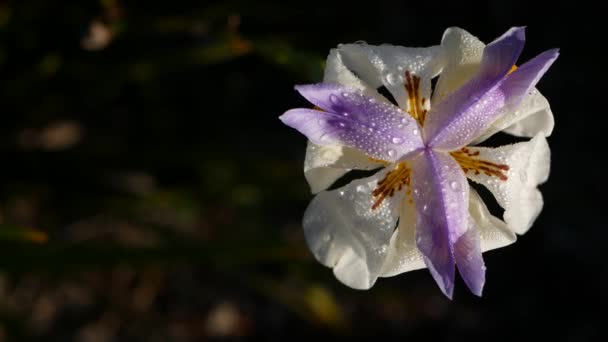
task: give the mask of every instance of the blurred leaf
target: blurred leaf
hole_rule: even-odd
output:
[[[48,238],[47,234],[39,230],[29,228],[25,228],[9,225],[4,224],[0,226],[0,241],[4,240],[13,241],[23,241],[36,243],[38,244],[47,242]]]
[[[282,245],[278,246],[263,242],[243,241],[231,241],[227,242],[215,241],[211,243],[182,241],[173,243],[169,246],[153,247],[129,247],[111,243],[88,242],[82,243],[50,243],[43,245],[38,245],[30,243],[0,241],[0,270],[21,272],[26,271],[73,271],[97,269],[110,267],[120,264],[142,265],[149,264],[196,263],[206,265],[219,270],[223,267],[230,267],[235,265],[252,264],[264,261],[279,260],[283,262],[293,262],[309,260],[309,256],[306,251],[295,246]]]
[[[254,41],[254,45],[256,53],[271,62],[303,78],[308,81],[317,81],[321,79],[323,70],[324,58],[321,56],[313,53],[309,53],[295,49],[284,41],[274,40],[266,40],[262,39]]]
[[[323,322],[329,325],[336,326],[342,326],[344,323],[344,315],[339,305],[332,294],[327,288],[320,285],[312,285],[307,289],[305,299],[306,302],[311,311]]]

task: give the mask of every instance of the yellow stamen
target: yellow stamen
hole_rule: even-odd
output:
[[[371,161],[371,162],[381,164],[386,166],[390,165],[390,162],[383,160],[370,157],[367,158]]]
[[[501,181],[506,181],[508,178],[504,171],[509,171],[509,166],[505,164],[498,164],[476,158],[481,153],[478,151],[472,151],[467,148],[462,148],[460,151],[451,152],[452,157],[457,161],[465,173],[471,171],[478,175],[482,172],[488,176],[493,176],[498,177]]]
[[[507,74],[507,75],[512,73],[518,69],[519,68],[515,65],[513,65]]]
[[[386,197],[392,197],[396,191],[401,191],[404,185],[408,187],[406,194],[410,196],[411,192],[409,188],[410,182],[410,174],[411,170],[405,162],[399,162],[392,171],[388,172],[384,178],[378,182],[378,187],[371,193],[376,200],[372,206],[372,210],[377,209],[382,203]]]
[[[426,100],[423,96],[421,99],[419,92],[420,84],[420,77],[411,74],[409,70],[405,72],[406,81],[405,86],[408,97],[408,111],[411,116],[419,122],[421,126],[423,125],[426,117],[427,111],[424,107]]]

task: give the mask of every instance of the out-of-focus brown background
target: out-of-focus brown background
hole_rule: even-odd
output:
[[[602,109],[604,70],[597,8],[580,2],[553,2],[549,7],[534,8],[531,2],[487,2],[480,4],[397,1],[332,4],[325,2],[211,1],[132,3],[116,0],[64,3],[53,1],[1,1],[0,7],[0,341],[197,341],[216,338],[391,337],[403,339],[448,340],[527,339],[539,333],[551,340],[584,341],[599,339],[604,308],[606,271],[605,176],[601,151],[606,109]],[[438,45],[444,28],[459,25],[488,42],[515,25],[528,25],[523,61],[548,48],[560,47],[563,54],[538,86],[553,106],[557,124],[550,141],[553,157],[551,178],[542,188],[546,201],[544,211],[531,231],[510,247],[487,253],[488,278],[483,299],[474,298],[459,280],[453,302],[444,298],[426,270],[380,280],[371,291],[354,291],[340,284],[307,250],[299,221],[311,197],[302,173],[305,139],[276,118],[289,108],[308,105],[293,91],[293,84],[321,81],[324,57],[336,44],[357,41],[414,46]]]

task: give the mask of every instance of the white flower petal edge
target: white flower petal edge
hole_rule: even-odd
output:
[[[387,171],[383,170],[371,177],[354,181],[343,187],[332,191],[322,191],[312,201],[304,214],[303,227],[307,243],[317,260],[326,266],[332,268],[336,278],[346,285],[356,289],[369,289],[375,282],[381,270],[385,260],[389,244],[399,217],[400,204],[405,194],[401,192],[385,200],[379,207],[372,209],[374,198],[372,194],[379,181],[386,175]]]
[[[340,146],[325,146],[317,145],[309,141],[308,143],[304,166],[304,174],[313,194],[315,194],[328,188],[338,179],[351,170],[371,170],[382,166],[381,164],[374,162],[363,153],[357,150],[351,148]]]
[[[433,97],[433,103],[439,102],[473,76],[480,66],[481,59],[485,45],[476,37],[462,29],[453,27],[446,30],[442,39],[442,46],[446,62],[438,81]],[[504,112],[488,130],[472,143],[477,144],[497,132],[502,131],[513,135],[525,137],[533,137],[539,132],[546,136],[551,135],[554,125],[554,119],[547,100],[535,88],[514,111],[512,108],[506,108]]]
[[[473,173],[467,173],[468,178],[487,187],[495,197],[497,201],[505,210],[503,217],[509,229],[518,234],[524,234],[531,226],[539,214],[543,206],[543,198],[537,186],[545,182],[548,177],[550,168],[550,151],[546,139],[539,133],[529,141],[495,148],[469,147],[472,152],[479,151],[479,159],[505,164],[509,166],[507,174],[508,179],[504,181],[481,173],[477,175]]]
[[[420,92],[422,96],[429,99],[431,90],[431,78],[439,73],[443,65],[443,57],[439,46],[424,48],[407,48],[389,45],[375,46],[364,44],[344,44],[339,47],[331,50],[328,56],[323,81],[327,83],[338,83],[362,91],[366,94],[384,102],[389,101],[377,92],[377,88],[384,85],[392,94],[403,109],[408,109],[403,76],[405,70],[409,70],[421,78]],[[326,189],[338,179],[352,169],[367,170],[376,168],[381,165],[372,161],[359,151],[339,146],[321,146],[309,142],[306,153],[304,173],[313,194]]]
[[[413,204],[406,200],[401,203],[401,213],[398,226],[391,239],[386,259],[381,272],[380,276],[385,277],[389,277],[406,272],[426,268],[424,261],[416,246],[415,233],[415,209]]]
[[[444,61],[440,45],[422,48],[412,48],[389,45],[343,44],[338,49],[342,57],[342,61],[346,67],[358,75],[368,85],[373,88],[386,87],[402,109],[408,110],[407,96],[405,88],[406,79],[405,72],[409,71],[412,75],[416,75],[421,78],[420,91],[421,96],[430,99],[431,89],[431,79],[441,71]]]
[[[516,236],[507,226],[503,221],[492,215],[491,215],[483,201],[477,192],[472,188],[470,188],[469,196],[469,212],[473,221],[473,226],[479,231],[481,243],[481,248],[482,252],[504,247],[515,242],[516,240]]]

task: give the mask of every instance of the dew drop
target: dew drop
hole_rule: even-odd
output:
[[[342,115],[346,117],[350,115],[348,112],[343,112]]]
[[[385,244],[384,244],[379,247],[378,252],[379,254],[383,254],[386,253],[387,249],[387,245]]]
[[[423,212],[426,212],[428,209],[429,208],[427,204],[424,204],[422,208]]]
[[[368,101],[370,103],[375,103],[376,101],[377,100],[373,98],[369,98]]]
[[[343,92],[342,95],[344,98],[347,98],[351,95],[349,93],[345,92]]]
[[[336,105],[340,104],[340,100],[339,100],[338,96],[334,95],[336,94],[331,94],[329,98],[331,103],[335,105]]]
[[[331,141],[331,137],[327,134],[323,134],[322,136],[321,134],[320,140],[323,142],[327,142]]]
[[[396,144],[400,144],[404,142],[402,138],[397,137],[393,137],[392,139],[392,143]]]
[[[407,118],[403,118],[402,117],[401,122],[404,126],[407,126],[408,122]]]
[[[419,130],[418,129],[414,129],[412,132],[412,134],[416,136],[419,135]]]
[[[454,181],[453,180],[450,184],[451,189],[455,191],[456,191],[460,190],[460,186],[458,182]]]
[[[398,75],[393,73],[389,73],[385,75],[386,82],[390,85],[397,85],[400,81],[400,79]]]
[[[325,234],[323,237],[323,241],[327,243],[328,242],[332,239],[332,238],[331,234]]]
[[[392,149],[389,149],[387,152],[388,156],[390,157],[394,157],[396,153],[396,151]]]

